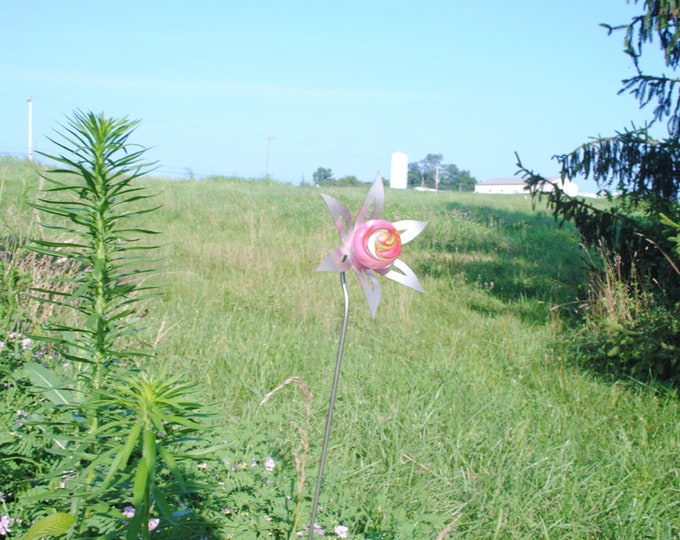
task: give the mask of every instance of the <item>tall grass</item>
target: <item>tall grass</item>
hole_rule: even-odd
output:
[[[679,494],[680,407],[676,397],[640,385],[608,382],[578,368],[559,345],[561,333],[583,292],[578,239],[570,227],[558,228],[551,217],[522,196],[485,196],[455,193],[422,193],[387,190],[383,218],[428,220],[430,225],[402,254],[427,291],[423,296],[383,279],[383,297],[375,321],[370,317],[359,284],[349,275],[351,314],[319,520],[329,528],[336,522],[349,526],[351,538],[629,538],[674,538],[680,534]],[[308,478],[315,476],[341,318],[342,302],[337,276],[312,271],[339,240],[316,188],[219,178],[199,182],[148,180],[163,206],[146,225],[159,231],[164,270],[155,278],[165,291],[160,299],[150,303],[144,340],[161,350],[169,371],[204,385],[204,400],[222,410],[224,439],[245,456],[264,443],[281,463],[293,467],[300,438],[291,421],[304,426],[305,398],[290,388],[261,404],[267,394],[293,375],[304,381],[312,395]],[[6,178],[1,209],[21,208],[20,197],[33,193]],[[325,190],[355,210],[365,200],[365,187]],[[30,214],[16,211],[18,222],[29,223]]]

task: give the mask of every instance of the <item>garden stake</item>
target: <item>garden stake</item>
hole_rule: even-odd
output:
[[[333,381],[325,432],[322,448],[315,492],[312,508],[311,518],[308,538],[311,540],[315,529],[315,523],[319,499],[321,490],[322,480],[330,434],[333,413],[340,373],[347,327],[349,312],[349,298],[344,271],[340,275],[344,301],[344,314],[337,356],[335,372]]]
[[[349,209],[342,203],[330,196],[322,195],[327,205],[341,238],[342,245],[331,252],[315,270],[318,271],[339,272],[344,299],[344,314],[333,382],[315,492],[308,535],[308,539],[311,540],[316,530],[316,519],[333,413],[336,398],[349,314],[349,297],[344,273],[349,269],[353,269],[361,284],[368,303],[369,311],[374,319],[380,299],[380,287],[375,272],[420,292],[424,292],[415,274],[409,266],[398,258],[400,254],[402,245],[416,237],[426,226],[427,222],[404,220],[393,223],[379,219],[384,201],[384,190],[382,179],[378,176],[369,191],[364,203],[353,222]]]

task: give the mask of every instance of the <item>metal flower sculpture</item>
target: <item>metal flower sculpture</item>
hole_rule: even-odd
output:
[[[342,240],[342,246],[337,248],[317,267],[316,271],[343,272],[352,268],[362,284],[371,315],[375,317],[381,294],[380,286],[375,274],[377,273],[420,292],[424,292],[415,274],[409,266],[398,258],[403,245],[415,238],[426,226],[427,222],[404,220],[391,223],[379,218],[384,202],[384,190],[382,180],[378,177],[369,191],[367,197],[354,222],[347,207],[333,197],[322,195],[327,205]]]
[[[382,180],[378,177],[370,189],[365,201],[353,224],[351,214],[347,207],[332,197],[323,195],[325,201],[341,237],[342,245],[331,252],[317,268],[317,271],[339,272],[345,302],[344,315],[328,412],[308,533],[308,540],[312,540],[316,526],[316,518],[336,396],[337,392],[349,313],[349,300],[344,273],[351,268],[360,280],[369,306],[370,313],[374,318],[380,299],[380,287],[375,272],[418,291],[424,292],[412,269],[398,258],[400,254],[402,245],[414,239],[428,223],[408,220],[391,223],[379,218],[384,203],[384,190]]]

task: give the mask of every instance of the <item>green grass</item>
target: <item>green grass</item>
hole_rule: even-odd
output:
[[[371,319],[357,280],[348,274],[351,306],[350,321],[319,517],[320,523],[341,522],[368,538],[434,539],[447,527],[451,538],[677,538],[680,533],[680,407],[676,396],[631,383],[607,381],[577,368],[559,344],[577,307],[583,279],[577,238],[570,227],[558,228],[546,211],[522,197],[387,190],[383,218],[429,220],[426,230],[405,248],[402,257],[415,271],[426,291],[424,295],[382,279],[382,300],[375,320]],[[303,379],[313,394],[308,478],[311,490],[322,439],[342,315],[342,300],[338,276],[313,270],[340,241],[317,188],[220,178],[197,182],[148,180],[163,208],[138,225],[160,230],[160,270],[152,279],[165,288],[161,298],[148,305],[146,341],[156,345],[158,361],[204,386],[204,402],[217,405],[223,416],[225,437],[247,457],[255,438],[262,438],[284,465],[291,468],[298,435],[291,422],[304,423],[304,397],[291,385],[260,406],[265,395],[292,375]],[[32,213],[21,201],[35,196],[36,175],[27,163],[4,159],[0,163],[0,206],[6,235],[36,234]],[[365,198],[367,187],[325,189],[356,213]]]

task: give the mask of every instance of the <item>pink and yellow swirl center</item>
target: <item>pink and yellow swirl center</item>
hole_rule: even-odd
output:
[[[401,251],[401,237],[394,225],[384,220],[369,220],[358,227],[354,233],[351,246],[354,265],[359,268],[373,269],[377,270],[389,267],[398,257]]]

